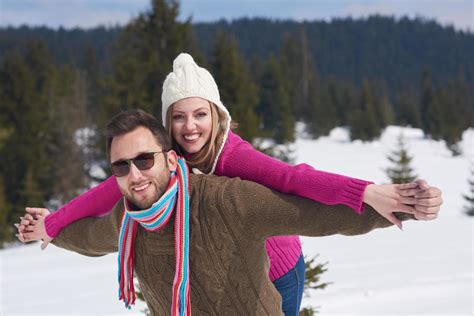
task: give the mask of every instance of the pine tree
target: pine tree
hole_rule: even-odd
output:
[[[27,169],[25,177],[24,177],[20,192],[20,203],[23,207],[28,206],[43,206],[44,194],[40,188],[35,172],[32,166],[29,166]],[[17,207],[14,212],[10,214],[10,221],[13,221],[13,219],[16,219],[24,213],[24,209]]]
[[[421,127],[421,121],[420,112],[416,105],[416,101],[411,97],[405,93],[399,96],[396,103],[397,103],[398,110],[397,119],[396,118],[397,123],[403,126]]]
[[[429,69],[425,68],[422,73],[421,78],[421,89],[420,110],[422,126],[423,129],[427,135],[432,135],[434,132],[436,135],[437,129],[433,124],[433,120],[436,116],[435,109],[433,109],[433,105],[434,89],[432,82],[431,76],[431,72]]]
[[[338,109],[339,116],[341,119],[341,125],[350,127],[353,122],[353,114],[358,111],[359,105],[359,92],[355,86],[349,83],[339,83],[341,91],[340,96],[340,103],[342,106]]]
[[[12,52],[5,57],[0,68],[0,109],[3,131],[8,130],[10,135],[4,140],[0,153],[0,173],[3,177],[6,198],[11,206],[7,219],[9,226],[24,210],[25,202],[32,201],[42,201],[46,199],[55,180],[50,171],[55,162],[53,157],[48,156],[48,147],[51,143],[51,127],[55,124],[50,119],[51,105],[54,101],[54,92],[52,81],[54,74],[54,69],[51,63],[51,58],[43,42],[33,41],[28,43],[24,52]],[[30,194],[36,197],[30,200]]]
[[[446,95],[442,89],[438,89],[437,91],[433,92],[429,106],[424,114],[422,112],[422,118],[425,118],[425,125],[428,124],[428,127],[423,128],[426,134],[430,137],[434,139],[438,140],[442,139],[442,134],[445,117],[444,119],[443,114],[443,107],[447,104]],[[426,117],[430,118],[427,121]]]
[[[313,57],[313,55],[310,50],[305,21],[295,34],[286,34],[282,44],[280,58],[280,63],[289,88],[289,93],[293,116],[299,119],[305,119],[312,110],[310,105],[312,100],[314,100],[315,94],[319,92],[319,83],[318,76]]]
[[[97,59],[97,55],[96,51],[93,46],[89,45],[86,49],[84,55],[82,64],[82,69],[84,69],[84,79],[87,84],[86,88],[87,94],[86,100],[87,106],[87,114],[91,117],[96,117],[100,112],[100,98],[103,86],[100,80],[101,76],[101,68]]]
[[[469,104],[469,88],[462,76],[456,80],[448,82],[442,87],[438,88],[435,92],[433,100],[433,126],[436,126],[436,133],[433,133],[434,138],[445,140],[448,147],[454,155],[460,155],[460,150],[457,143],[462,139],[462,134],[470,125],[470,114],[471,112]]]
[[[466,201],[466,205],[464,207],[465,213],[470,216],[474,216],[474,162],[471,162],[470,171],[470,178],[468,179],[469,189],[469,194],[467,195],[463,195],[463,197]]]
[[[305,256],[305,266],[306,270],[305,277],[304,294],[309,297],[310,296],[309,291],[312,290],[324,289],[333,282],[321,282],[321,274],[327,271],[327,267],[328,262],[316,264],[316,260],[319,255],[317,255],[311,259],[307,259]],[[299,316],[311,316],[317,313],[317,309],[313,306],[309,306],[304,308],[300,312]]]
[[[389,125],[390,125],[394,124],[395,120],[395,115],[394,110],[392,104],[389,99],[386,95],[382,95],[384,96],[379,97],[377,101],[377,104],[376,109],[378,126],[382,129]]]
[[[406,146],[406,141],[401,133],[398,138],[397,147],[396,151],[392,151],[392,155],[387,157],[392,164],[392,166],[386,169],[387,176],[388,176],[393,184],[398,184],[412,182],[416,179],[417,176],[413,174],[413,169],[410,165],[413,158],[409,155]]]
[[[14,129],[10,128],[0,127],[0,153],[4,145],[7,141],[10,136],[11,138],[12,130]],[[1,123],[2,119],[0,116],[0,121]],[[4,125],[0,125],[1,126],[6,126]]]
[[[12,238],[12,226],[8,224],[8,217],[10,213],[10,207],[6,197],[3,177],[0,173],[0,248],[2,248],[4,242]]]
[[[380,128],[378,125],[377,121],[373,94],[371,85],[369,84],[368,80],[364,80],[361,90],[360,99],[358,106],[353,109],[351,113],[351,118],[349,119],[351,131],[351,139],[369,140],[368,141],[372,140],[380,135]]]
[[[312,316],[316,314],[317,314],[317,309],[312,306],[308,306],[303,308],[302,308],[299,313],[299,316]]]
[[[307,115],[305,115],[304,121],[307,125],[307,130],[314,138],[322,135],[327,135],[330,131],[330,130],[336,126],[338,122],[337,113],[337,104],[338,100],[335,99],[334,91],[330,84],[325,84],[320,87],[319,91],[315,89],[311,89],[309,93],[309,98],[307,106]]]
[[[65,202],[78,194],[80,189],[84,188],[86,183],[85,170],[85,160],[84,151],[88,151],[87,144],[82,145],[82,147],[78,144],[76,134],[79,129],[92,124],[87,118],[88,103],[89,99],[88,92],[88,77],[85,71],[76,70],[68,66],[66,66],[56,72],[54,85],[55,89],[55,99],[50,116],[53,122],[51,139],[48,149],[48,154],[55,158],[56,163],[54,167],[50,172],[54,175],[55,181],[51,193],[58,202]]]
[[[161,94],[162,84],[166,76],[172,69],[172,62],[177,55],[182,52],[189,52],[199,61],[199,57],[193,35],[191,21],[178,22],[179,4],[177,0],[151,0],[151,8],[140,14],[125,26],[116,44],[115,57],[113,64],[113,75],[104,79],[105,91],[101,101],[102,107],[99,123],[99,129],[120,111],[132,108],[140,108],[161,118]]]
[[[233,120],[238,123],[238,134],[246,140],[251,141],[258,134],[259,120],[255,111],[258,101],[258,89],[255,83],[253,83],[251,77],[243,59],[238,52],[238,48],[235,39],[231,38],[227,38],[225,32],[218,32],[213,46],[212,65],[212,73],[218,85],[221,99],[228,108]]]
[[[261,89],[259,109],[259,113],[264,125],[265,130],[269,131],[274,140],[280,144],[287,142],[292,142],[294,139],[294,119],[291,108],[288,85],[283,72],[276,57],[272,56],[267,63],[261,81]]]
[[[335,126],[339,126],[346,125],[349,108],[349,104],[345,100],[345,86],[343,83],[339,82],[334,78],[327,79],[327,91],[331,105],[334,109],[337,121]]]

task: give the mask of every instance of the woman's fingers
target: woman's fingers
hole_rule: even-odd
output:
[[[30,207],[26,207],[25,209],[27,213],[32,215],[36,217],[37,216],[45,216],[49,214],[49,210],[45,208]]]
[[[398,191],[399,195],[405,197],[412,197],[419,193],[424,192],[417,187],[415,188],[403,189]]]
[[[428,214],[438,214],[439,210],[439,207],[437,206],[432,206],[428,207],[428,206],[415,205],[415,209],[419,212],[425,213]]]
[[[43,240],[42,244],[41,245],[41,250],[45,250],[46,249],[50,242],[49,240]]]
[[[395,212],[401,212],[409,214],[415,214],[416,210],[413,206],[402,204],[398,206],[397,205]]]
[[[19,234],[15,234],[15,235],[18,239],[19,240],[24,243],[25,241],[22,233],[17,233]]]
[[[435,197],[435,198],[417,199],[416,198],[416,202],[414,204],[418,206],[429,207],[437,207],[441,205],[443,201],[442,200],[440,197]]]
[[[415,218],[419,220],[432,220],[437,218],[438,216],[438,214],[437,213],[429,214],[424,212],[418,211],[415,214]]]
[[[20,225],[25,227],[32,226],[36,225],[37,223],[37,221],[35,220],[27,220],[25,219],[20,222]]]
[[[396,185],[397,189],[401,190],[414,189],[418,187],[418,184],[416,182],[412,182],[410,183],[405,183]]]
[[[414,182],[421,188],[419,189],[426,190],[430,189],[430,187],[427,182],[423,179],[418,179]]]
[[[401,203],[407,205],[415,205],[417,200],[415,199],[417,198],[411,197],[404,197],[402,196],[398,198],[399,203]]]
[[[31,232],[26,232],[22,234],[20,235],[22,235],[25,242],[36,241],[38,240],[36,239],[35,238],[35,234]]]
[[[396,226],[401,230],[403,230],[403,226],[401,221],[392,213],[389,213],[384,216],[387,220]]]
[[[415,198],[426,198],[441,197],[441,192],[438,188],[432,187],[432,188],[415,193]]]

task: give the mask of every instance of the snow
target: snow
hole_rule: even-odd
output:
[[[433,185],[442,189],[444,202],[439,219],[431,222],[405,222],[403,231],[393,228],[375,231],[363,236],[353,237],[336,236],[321,238],[302,238],[304,252],[309,258],[319,254],[318,262],[329,262],[327,272],[323,274],[323,282],[334,282],[324,290],[313,291],[303,301],[303,305],[317,307],[321,315],[474,315],[473,237],[474,219],[463,215],[462,210],[464,203],[461,194],[468,192],[469,161],[474,159],[474,129],[467,129],[460,144],[463,154],[454,158],[442,142],[424,139],[422,130],[389,126],[379,140],[373,142],[349,141],[348,131],[343,128],[336,128],[327,136],[312,141],[303,135],[294,144],[297,161],[309,163],[319,169],[371,180],[378,183],[388,183],[384,170],[388,165],[387,156],[394,148],[398,135],[402,132],[408,144],[409,153],[414,157],[412,164],[418,175]],[[141,302],[129,312],[117,298],[117,278],[116,255],[97,258],[88,258],[50,246],[46,251],[39,251],[39,244],[15,247],[0,251],[0,315],[139,315],[144,306]]]

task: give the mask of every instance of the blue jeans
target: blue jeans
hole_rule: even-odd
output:
[[[301,255],[294,268],[289,271],[284,275],[273,282],[276,288],[282,297],[282,309],[285,316],[298,316],[301,304],[303,293],[304,288],[305,272],[305,264],[303,255]]]

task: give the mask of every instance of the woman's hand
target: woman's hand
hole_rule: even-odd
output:
[[[370,205],[380,214],[392,223],[402,229],[402,222],[392,213],[397,212],[402,212],[414,215],[417,220],[431,220],[436,219],[442,203],[441,192],[438,188],[431,187],[423,180],[417,180],[416,182],[403,184],[388,184],[380,185],[372,184],[367,186],[364,192],[364,202]]]
[[[50,211],[44,208],[33,208],[27,207],[25,216],[21,218],[21,222],[15,225],[18,230],[17,238],[23,242],[27,242],[39,240],[43,241],[41,248],[43,251],[53,239],[47,234],[44,221],[46,216],[50,214]]]
[[[363,201],[371,206],[381,215],[389,221],[401,229],[402,229],[402,222],[395,216],[394,212],[402,212],[410,214],[414,214],[416,210],[414,206],[415,199],[411,196],[405,196],[400,193],[399,185],[391,184],[384,184],[380,185],[376,184],[370,184],[365,188]],[[417,183],[406,184],[406,190],[410,189],[411,190],[417,187]]]

